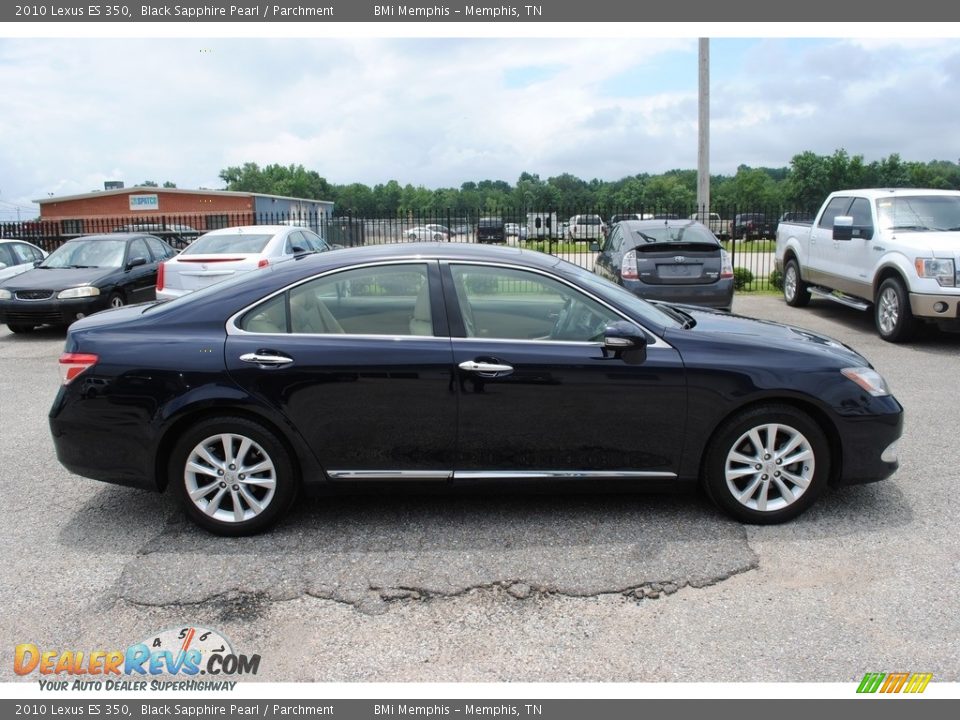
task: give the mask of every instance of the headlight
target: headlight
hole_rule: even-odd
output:
[[[872,369],[864,367],[858,367],[854,368],[844,368],[840,372],[872,396],[877,397],[881,397],[890,395],[889,389],[885,381],[881,375]]]
[[[920,278],[935,278],[941,286],[950,287],[954,287],[956,282],[956,276],[954,263],[953,259],[919,258],[915,259],[915,267]]]
[[[8,300],[12,298],[12,294],[9,290],[1,289],[0,290],[0,300]]]
[[[101,295],[99,288],[91,286],[79,286],[81,287],[70,288],[60,292],[57,296],[58,299],[68,299],[90,297]]]

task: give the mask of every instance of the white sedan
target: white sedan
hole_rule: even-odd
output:
[[[48,254],[40,248],[30,243],[16,239],[0,239],[0,281],[6,280],[33,268],[35,263],[45,258]]]
[[[264,225],[225,228],[208,232],[194,241],[178,255],[159,266],[156,289],[157,299],[169,300],[216,283],[236,275],[290,260],[299,255],[330,250],[330,245],[309,229],[293,226]]]
[[[415,226],[409,230],[406,235],[407,239],[414,242],[433,241],[446,241],[450,239],[451,232],[446,226],[435,224]]]

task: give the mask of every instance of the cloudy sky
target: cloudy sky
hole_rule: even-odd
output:
[[[221,187],[220,170],[243,162],[301,164],[335,183],[396,181],[431,187],[456,186],[467,180],[500,179],[513,183],[524,170],[547,177],[568,171],[583,178],[617,179],[631,174],[697,167],[697,42],[694,38],[599,37],[593,38],[110,39],[46,39],[0,38],[0,220],[36,214],[33,199],[102,189],[104,180],[175,182],[180,188]],[[841,147],[870,161],[898,151],[905,160],[960,159],[960,43],[959,39],[715,39],[711,43],[711,170],[732,174],[740,164],[782,166],[803,149],[828,154]]]

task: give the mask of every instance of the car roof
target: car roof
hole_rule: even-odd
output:
[[[676,228],[698,226],[709,231],[705,225],[695,220],[679,218],[674,218],[670,219],[627,220],[618,222],[618,224],[625,227],[629,230],[633,230],[656,229],[665,227],[672,228]]]

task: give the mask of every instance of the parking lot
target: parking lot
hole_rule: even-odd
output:
[[[185,520],[172,498],[108,485],[70,475],[56,462],[45,417],[56,391],[64,333],[48,329],[17,337],[0,327],[0,540],[5,560],[0,571],[1,680],[13,680],[12,645],[27,642],[62,651],[124,648],[167,628],[194,625],[220,630],[238,652],[261,654],[260,681],[860,681],[865,672],[932,672],[935,681],[960,681],[960,535],[957,531],[960,406],[956,399],[960,335],[928,333],[911,345],[893,346],[877,338],[869,315],[819,300],[799,311],[773,296],[739,296],[734,311],[816,329],[856,347],[885,376],[907,412],[899,472],[888,482],[828,491],[811,511],[789,525],[747,528],[729,520],[696,494],[497,494],[323,498],[301,501],[289,519],[270,534],[240,540],[209,536]]]

